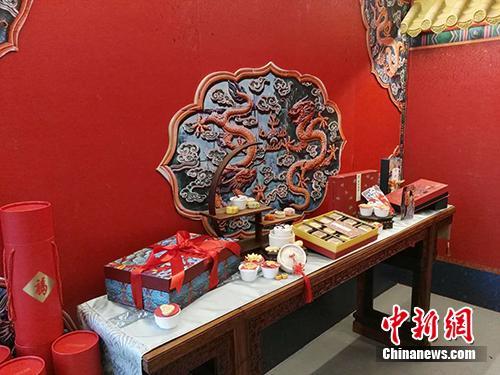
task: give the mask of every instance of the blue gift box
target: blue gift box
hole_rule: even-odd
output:
[[[184,281],[180,290],[171,290],[170,285],[172,274],[169,262],[163,263],[146,270],[141,274],[142,288],[143,308],[148,311],[152,311],[161,304],[172,303],[177,303],[183,308],[210,290],[209,285],[210,273],[213,263],[212,259],[187,256],[181,255],[185,273]],[[111,262],[105,266],[105,283],[107,295],[109,300],[122,304],[135,307],[130,279],[132,270],[136,267],[144,265],[151,252],[153,247],[146,247],[127,256]],[[219,259],[217,270],[219,283],[227,279],[237,272],[240,261],[240,257],[234,254],[231,250],[224,248],[219,254]],[[176,237],[174,236],[155,244],[156,245],[168,246],[176,243]],[[197,234],[190,234],[192,238],[196,238]],[[162,256],[161,252],[156,256]]]

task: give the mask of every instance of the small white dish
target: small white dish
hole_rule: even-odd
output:
[[[373,206],[369,204],[361,204],[357,207],[359,207],[359,211],[362,216],[370,216],[373,214],[373,210],[374,210]]]
[[[303,248],[295,244],[288,244],[281,247],[277,257],[277,260],[281,268],[288,273],[294,273],[294,264],[300,263],[305,265],[307,260],[307,256]]]
[[[260,267],[257,264],[253,263],[247,263],[255,265],[255,268],[249,269],[243,267],[245,267],[245,263],[241,263],[239,267],[240,275],[242,280],[246,282],[252,282],[256,280],[258,276],[258,272]]]
[[[374,212],[375,216],[382,218],[389,216],[390,208],[387,206],[378,205],[374,207]]]

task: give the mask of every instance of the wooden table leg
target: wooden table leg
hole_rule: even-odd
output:
[[[357,277],[357,291],[356,310],[354,314],[353,331],[361,335],[368,337],[377,341],[386,342],[387,334],[380,329],[380,322],[383,317],[383,314],[373,309],[373,275],[374,269],[371,268],[366,271]]]
[[[373,310],[373,268],[371,268],[366,271],[357,277],[357,296],[356,305],[357,305],[355,314],[358,319],[362,320],[367,315],[371,313]]]
[[[251,360],[250,356],[249,333],[248,321],[246,319],[242,319],[238,324],[234,331],[234,352],[235,370],[235,374],[240,375],[245,375],[250,373],[249,364]]]
[[[389,334],[381,329],[381,320],[388,315],[373,309],[373,268],[358,276],[357,282],[357,309],[354,314],[353,331],[357,333],[388,345],[390,345]],[[412,302],[411,310],[413,313],[413,307],[419,307],[427,312],[430,307],[431,284],[432,278],[432,268],[433,262],[436,256],[437,236],[437,228],[434,226],[429,229],[426,239],[415,244],[418,256],[414,260],[418,263],[413,267],[412,294],[411,300]],[[411,336],[411,328],[413,324],[410,319],[403,324],[400,330],[400,337],[403,345],[429,345],[428,340],[416,341]]]
[[[432,280],[432,270],[433,262],[436,256],[437,236],[437,231],[435,227],[431,227],[427,238],[419,244],[419,256],[418,261],[419,263],[413,273],[412,288],[412,305],[411,307],[413,313],[413,307],[419,307],[427,312],[430,307],[431,284]]]

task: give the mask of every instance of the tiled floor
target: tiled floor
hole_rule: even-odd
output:
[[[364,338],[352,332],[352,316],[350,315],[277,366],[268,372],[268,375],[313,374],[324,375],[329,374],[398,375],[403,374],[414,375],[418,374],[489,375],[500,375],[500,313],[474,306],[474,332],[476,340],[474,345],[481,346],[487,346],[488,353],[486,362],[468,363],[376,362],[375,353],[375,342]],[[398,284],[378,297],[375,302],[375,306],[378,310],[389,312],[394,302],[409,310],[410,302],[410,288]],[[432,294],[431,307],[435,308],[442,318],[448,307],[459,308],[468,304],[459,301]],[[450,343],[439,338],[433,345],[450,345]],[[460,338],[454,345],[465,345]]]

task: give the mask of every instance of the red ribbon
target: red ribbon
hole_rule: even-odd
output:
[[[303,277],[304,285],[304,293],[305,301],[307,304],[312,302],[313,300],[313,296],[311,284],[309,277],[305,274],[304,269],[304,264],[295,261],[295,253],[290,256],[293,259],[294,263],[293,270],[294,274],[300,275]]]
[[[183,285],[185,273],[182,257],[210,258],[212,261],[212,266],[209,278],[209,289],[216,287],[218,283],[218,272],[219,254],[225,247],[238,256],[240,255],[240,246],[235,242],[220,240],[204,235],[191,239],[189,233],[185,231],[180,231],[176,233],[176,243],[165,246],[155,244],[151,246],[152,249],[148,258],[143,265],[135,267],[131,272],[131,286],[133,299],[135,304],[138,309],[143,309],[142,288],[142,273],[153,268],[158,265],[169,262],[172,274],[170,282],[170,290],[175,289],[179,293]],[[156,253],[165,252],[161,257],[155,257]]]

